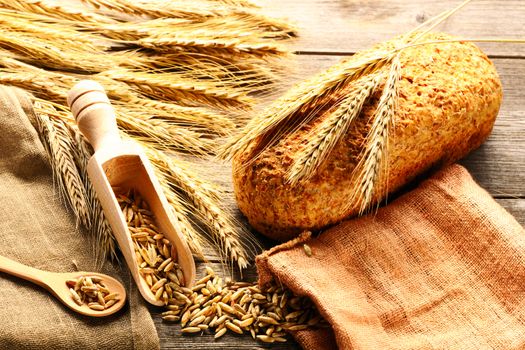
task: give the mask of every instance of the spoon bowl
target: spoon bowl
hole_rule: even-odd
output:
[[[79,272],[59,273],[40,270],[20,263],[2,256],[0,256],[0,271],[10,274],[36,284],[44,288],[50,292],[65,305],[72,310],[83,315],[94,317],[101,317],[108,316],[117,312],[124,306],[126,299],[126,292],[124,287],[119,281],[112,277],[104,274],[92,272]],[[107,288],[113,293],[118,293],[120,299],[110,307],[100,311],[89,308],[87,304],[78,305],[73,299],[66,281],[73,279],[77,279],[82,276],[94,276],[99,277]]]
[[[54,295],[65,305],[74,311],[87,316],[98,317],[102,317],[111,315],[117,312],[124,306],[126,299],[126,292],[124,286],[119,281],[112,277],[101,273],[85,272],[57,273],[49,272],[48,286],[47,289]],[[119,293],[119,300],[109,308],[99,311],[91,309],[84,302],[82,305],[78,305],[73,299],[70,293],[69,288],[66,284],[67,280],[80,278],[82,276],[89,276],[101,278],[105,286],[113,293]]]

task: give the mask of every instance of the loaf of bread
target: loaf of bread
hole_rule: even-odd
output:
[[[483,52],[472,43],[464,42],[449,42],[410,47],[400,52],[400,79],[398,83],[398,102],[388,140],[387,175],[380,177],[372,203],[377,204],[384,200],[387,194],[397,191],[416,177],[430,169],[454,162],[481,145],[491,131],[502,100],[501,82],[493,64]],[[304,145],[312,126],[327,117],[333,111],[328,107],[319,109],[309,123],[298,130],[285,134],[275,144],[265,148],[253,159],[253,150],[260,148],[260,138],[254,140],[248,149],[233,158],[233,183],[238,206],[256,230],[274,239],[287,240],[304,230],[318,230],[357,214],[358,206],[349,207],[349,201],[353,196],[356,178],[354,171],[363,150],[363,143],[371,124],[371,119],[382,89],[380,88],[365,104],[361,113],[311,178],[293,185],[286,179],[286,174],[298,153]],[[400,40],[396,39],[376,46],[367,51],[391,50]],[[445,34],[429,34],[424,41],[448,40],[453,38]],[[345,66],[368,52],[366,51],[337,64]],[[331,96],[335,101],[341,96]],[[305,88],[298,85],[295,89]]]

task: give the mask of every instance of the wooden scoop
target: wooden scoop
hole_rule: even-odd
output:
[[[118,311],[123,307],[126,297],[126,291],[120,282],[110,276],[98,273],[88,272],[58,273],[40,270],[32,267],[27,266],[13,260],[0,256],[0,271],[16,276],[41,286],[48,290],[64,304],[71,309],[86,316],[101,317],[110,315]],[[115,292],[119,294],[120,299],[110,307],[101,311],[93,310],[85,304],[79,305],[74,301],[67,285],[66,281],[70,279],[77,279],[81,276],[96,276],[101,278],[106,286],[112,293]]]
[[[118,188],[124,191],[133,190],[141,195],[146,201],[156,219],[156,223],[160,230],[171,243],[180,266],[183,272],[185,285],[189,287],[193,284],[195,277],[195,264],[187,243],[181,233],[178,223],[154,173],[151,165],[140,146],[131,140],[125,142],[120,138],[114,111],[101,85],[93,81],[86,80],[78,83],[70,90],[67,101],[80,130],[93,146],[95,153],[89,161],[87,171],[103,209],[135,281],[143,297],[151,304],[160,306],[164,303],[156,299],[138,269],[133,243],[124,217],[112,188]]]

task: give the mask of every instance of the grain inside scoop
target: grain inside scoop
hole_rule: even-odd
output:
[[[94,81],[85,80],[80,82],[71,89],[68,95],[68,104],[80,130],[93,146],[95,152],[88,164],[88,175],[99,198],[106,217],[112,229],[129,268],[143,297],[153,305],[163,305],[162,301],[158,300],[151,291],[149,286],[139,272],[132,240],[127,224],[113,189],[124,192],[133,191],[140,194],[147,203],[156,220],[156,224],[170,242],[173,250],[172,255],[177,257],[177,261],[182,269],[186,286],[191,286],[195,278],[195,264],[188,246],[181,233],[176,219],[171,211],[170,206],[154,174],[150,163],[140,146],[132,141],[121,139],[116,123],[115,114],[102,86]]]

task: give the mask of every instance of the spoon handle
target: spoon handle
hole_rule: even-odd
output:
[[[117,126],[115,113],[106,94],[104,89],[99,83],[89,80],[83,80],[75,85],[68,93],[67,102],[70,107],[79,129],[88,140],[96,152],[104,147],[109,149],[122,143]]]
[[[0,271],[23,279],[44,287],[47,287],[47,285],[44,281],[45,276],[48,274],[47,272],[25,265],[0,255]]]

